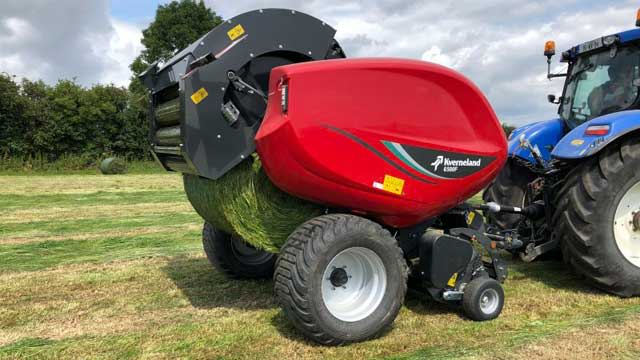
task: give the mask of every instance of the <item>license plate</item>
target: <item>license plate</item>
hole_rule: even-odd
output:
[[[603,46],[603,42],[602,38],[600,38],[581,44],[579,47],[579,53],[581,53],[593,50],[599,48]]]

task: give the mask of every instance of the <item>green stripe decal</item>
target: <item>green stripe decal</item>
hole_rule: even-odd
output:
[[[402,145],[387,141],[382,141],[383,145],[398,158],[406,165],[410,167],[416,171],[424,175],[431,176],[435,175],[431,173],[427,172],[422,168],[418,167],[413,164],[415,160],[407,158],[403,153],[398,150],[396,146],[400,146]]]

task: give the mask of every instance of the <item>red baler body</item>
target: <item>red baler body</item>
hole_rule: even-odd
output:
[[[502,128],[489,103],[475,85],[461,75],[447,68],[419,61],[392,59],[356,59],[312,62],[284,66],[273,69],[270,76],[269,97],[267,111],[256,137],[257,149],[268,176],[278,187],[295,196],[333,207],[346,209],[369,216],[387,225],[400,228],[411,226],[444,213],[479,192],[492,181],[506,161],[507,144]],[[287,109],[283,107],[283,90]]]

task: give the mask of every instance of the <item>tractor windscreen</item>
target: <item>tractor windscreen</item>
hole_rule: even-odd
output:
[[[561,110],[561,116],[572,128],[596,117],[626,109],[636,102],[638,94],[637,80],[640,76],[640,51],[634,47],[627,47],[616,50],[610,48],[600,52],[583,55],[577,59],[567,80],[567,84]]]

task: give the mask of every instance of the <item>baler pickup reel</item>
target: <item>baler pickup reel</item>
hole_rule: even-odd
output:
[[[334,37],[335,30],[320,20],[296,11],[280,9],[263,9],[243,14],[226,21],[162,64],[154,63],[140,77],[143,83],[151,91],[151,140],[153,153],[165,169],[217,179],[256,151],[254,138],[266,109],[269,74],[272,68],[293,63],[345,57]]]

